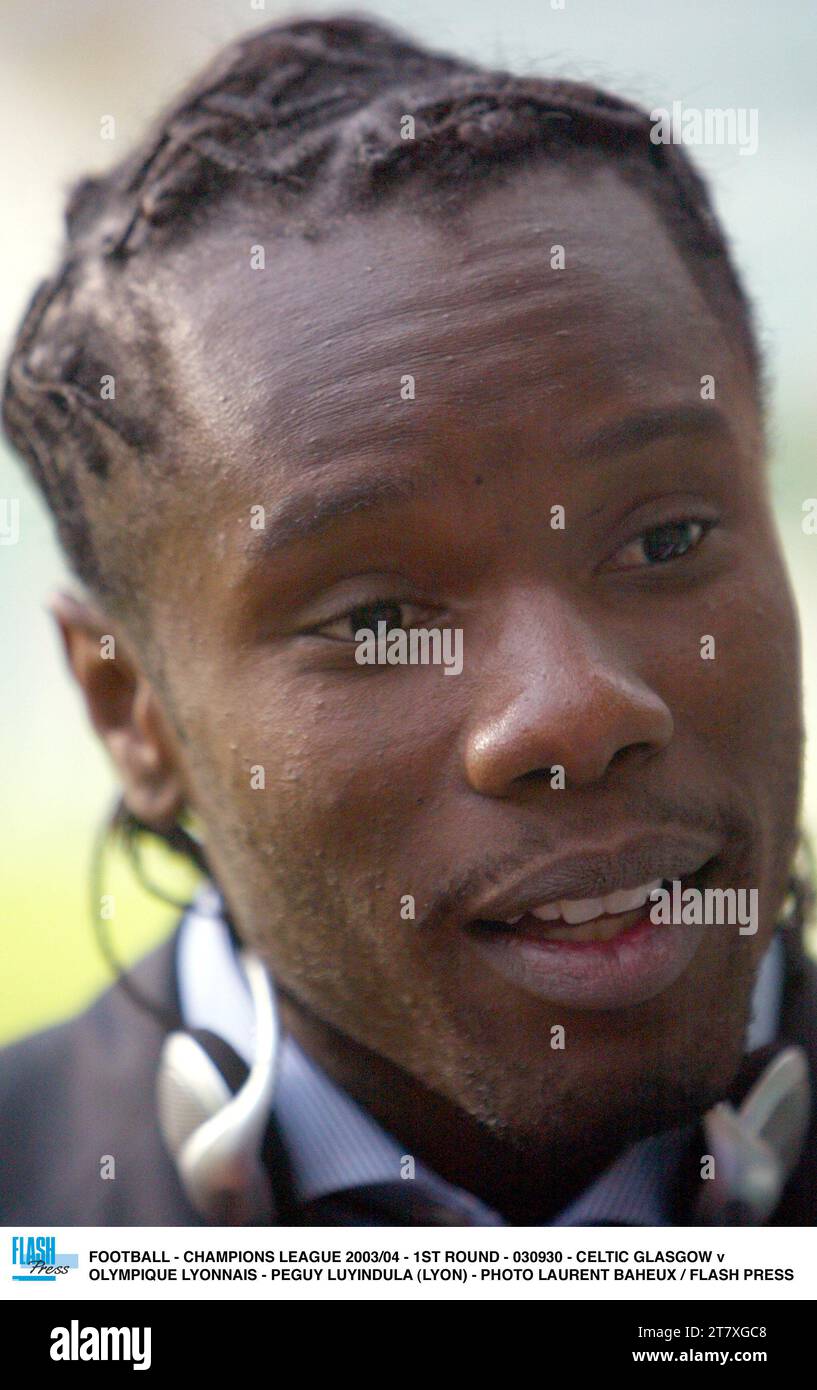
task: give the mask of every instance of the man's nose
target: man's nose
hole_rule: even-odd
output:
[[[674,730],[672,715],[666,703],[637,670],[634,656],[621,637],[606,633],[571,605],[537,602],[523,616],[517,608],[479,681],[466,735],[465,768],[470,785],[482,795],[510,796],[523,778],[563,768],[565,787],[587,786],[602,779],[615,759],[649,756],[669,744]]]

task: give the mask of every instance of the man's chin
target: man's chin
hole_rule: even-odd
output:
[[[611,1161],[618,1153],[648,1136],[689,1125],[726,1095],[740,1067],[742,1052],[739,1044],[718,1057],[717,1069],[698,1067],[670,1072],[656,1072],[631,1078],[627,1084],[611,1086],[602,1076],[595,1085],[586,1081],[555,1113],[551,1104],[543,1107],[535,1115],[536,1105],[524,1117],[517,1113],[509,1122],[490,1125],[495,1134],[502,1132],[510,1146],[540,1163],[546,1158],[548,1166],[575,1162],[578,1155],[597,1167]]]
[[[654,1051],[647,1045],[628,1056],[627,1051],[588,1047],[581,1062],[563,1055],[565,1067],[554,1066],[552,1053],[546,1070],[533,1083],[532,1066],[516,1063],[504,1070],[497,1060],[483,1068],[480,1099],[472,1094],[471,1114],[509,1147],[551,1167],[554,1154],[562,1153],[564,1163],[580,1152],[609,1157],[650,1135],[688,1125],[727,1095],[743,1061],[749,1004],[745,1009],[715,1018],[693,1038],[666,1038]]]
[[[683,998],[674,997],[631,1012],[627,1022],[595,1014],[580,1037],[576,1024],[568,1026],[564,1051],[550,1052],[538,1075],[535,1052],[502,1062],[497,1057],[481,1071],[485,1083],[491,1077],[496,1087],[493,1099],[482,1089],[489,1125],[516,1146],[539,1151],[565,1144],[597,1143],[601,1149],[622,1148],[644,1137],[691,1123],[726,1096],[742,1064],[755,975],[748,959],[734,951],[727,962],[709,963],[703,979],[687,979]],[[730,979],[732,988],[728,997],[711,989],[713,978]]]

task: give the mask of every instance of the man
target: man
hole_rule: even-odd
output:
[[[48,496],[82,592],[54,599],[71,669],[119,773],[128,819],[177,843],[192,812],[210,881],[169,944],[88,1016],[5,1054],[6,1221],[173,1224],[210,1218],[171,1117],[161,1136],[153,1092],[167,1028],[197,1029],[231,1090],[240,1093],[265,1011],[256,963],[274,983],[283,1040],[256,1147],[272,1199],[233,1209],[237,1220],[452,1223],[814,1221],[815,1130],[805,1139],[803,1047],[814,1057],[814,972],[803,956],[801,914],[783,912],[796,842],[801,746],[797,624],[768,503],[758,356],[749,310],[702,184],[679,146],[653,141],[647,115],[584,85],[513,78],[428,53],[375,24],[337,18],[256,31],[220,56],[122,165],[74,191],[62,268],[34,297],[11,358],[4,405],[6,427]],[[724,1182],[732,1157],[758,1153],[743,1106],[760,1084],[789,1117],[768,1154],[778,1189],[764,1207]],[[661,888],[690,902],[750,905],[746,912],[659,917]],[[431,659],[406,659],[394,635],[420,632]],[[433,633],[461,641],[462,671],[442,661]]]

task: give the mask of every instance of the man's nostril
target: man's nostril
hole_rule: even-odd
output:
[[[533,769],[520,775],[519,782],[529,783],[550,782],[555,768],[542,767]]]
[[[648,742],[636,742],[622,747],[615,752],[608,765],[608,770],[615,768],[625,762],[631,762],[637,758],[643,759],[652,755],[655,750]]]

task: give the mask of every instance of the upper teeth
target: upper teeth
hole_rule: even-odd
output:
[[[528,909],[531,915],[545,921],[563,920],[569,924],[583,923],[603,915],[624,913],[642,906],[654,891],[661,887],[662,880],[658,879],[634,888],[614,891],[601,898],[583,899],[564,899]],[[521,915],[507,919],[511,926],[521,919]]]

